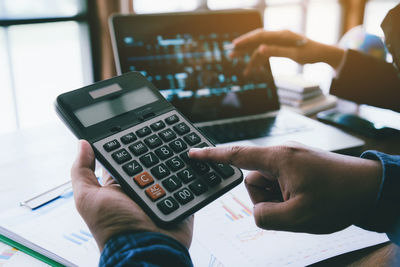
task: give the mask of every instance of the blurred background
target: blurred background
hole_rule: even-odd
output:
[[[167,0],[0,0],[0,134],[41,125],[58,120],[53,109],[53,101],[58,94],[87,85],[93,82],[114,76],[115,71],[108,31],[107,19],[109,15],[116,12],[129,13],[151,13],[246,8],[256,8],[264,15],[264,27],[269,30],[287,29],[304,34],[310,38],[329,44],[337,44],[344,33],[353,27],[362,24],[366,31],[382,37],[383,33],[380,28],[380,24],[388,10],[400,2],[393,0]],[[274,75],[301,73],[308,79],[319,83],[324,90],[328,90],[332,72],[327,65],[320,63],[302,67],[287,59],[271,58],[271,64]]]

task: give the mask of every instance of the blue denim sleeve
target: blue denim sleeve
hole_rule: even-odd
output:
[[[376,202],[374,207],[367,216],[359,223],[357,225],[365,229],[380,232],[385,232],[388,236],[390,240],[400,246],[400,156],[396,155],[389,155],[376,151],[366,151],[361,156],[362,158],[378,160],[382,163],[383,171],[382,180]]]
[[[119,234],[108,240],[101,255],[99,266],[117,266],[115,267],[127,266],[193,266],[188,250],[181,244],[175,240],[165,235],[159,233],[147,232],[134,233],[129,232]]]

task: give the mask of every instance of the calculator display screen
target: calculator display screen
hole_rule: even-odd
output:
[[[142,87],[144,88],[137,89],[110,99],[106,100],[78,109],[74,112],[75,116],[79,119],[83,126],[88,127],[111,118],[112,118],[140,107],[154,102],[159,100],[159,97],[155,94],[147,87]]]

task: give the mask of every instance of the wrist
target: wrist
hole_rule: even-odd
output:
[[[341,48],[335,46],[329,45],[322,45],[324,46],[323,50],[324,50],[323,54],[325,54],[324,57],[324,62],[328,64],[337,72],[339,71],[340,67],[342,64],[345,54],[345,50]]]

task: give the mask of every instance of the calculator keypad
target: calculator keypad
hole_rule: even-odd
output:
[[[113,160],[116,170],[121,169],[121,175],[128,183],[145,201],[150,206],[155,205],[154,210],[166,215],[179,211],[180,207],[192,206],[196,198],[206,199],[207,194],[218,191],[218,187],[226,180],[225,184],[229,183],[228,179],[234,175],[235,171],[231,166],[226,164],[206,163],[190,159],[187,153],[190,147],[202,147],[209,146],[204,137],[176,114],[170,113],[152,120],[145,126],[136,126],[107,138],[97,146],[103,148]]]

